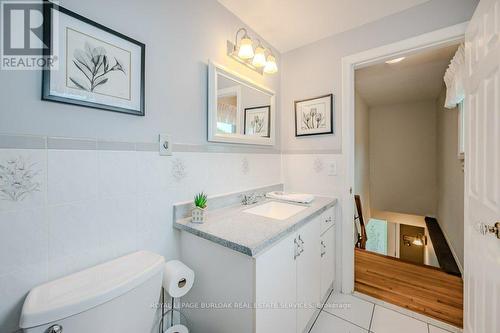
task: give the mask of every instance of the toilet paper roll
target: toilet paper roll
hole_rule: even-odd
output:
[[[167,333],[189,333],[189,331],[187,327],[183,325],[179,324],[178,324],[169,328],[164,332]]]
[[[175,298],[184,296],[192,288],[194,281],[195,275],[193,270],[192,270],[179,260],[173,260],[166,263],[165,266],[163,281],[163,286],[170,296]]]

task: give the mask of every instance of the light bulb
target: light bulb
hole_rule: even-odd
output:
[[[238,57],[242,59],[250,59],[254,57],[254,52],[252,42],[252,40],[246,35],[241,39],[238,53]]]
[[[270,74],[276,73],[278,70],[278,69],[275,58],[273,55],[268,55],[266,64],[264,70],[265,73]]]
[[[255,51],[255,54],[252,63],[253,66],[258,67],[262,67],[266,65],[265,49],[261,46],[258,46]]]

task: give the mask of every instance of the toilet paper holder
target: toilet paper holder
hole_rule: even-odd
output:
[[[162,285],[161,304],[162,304],[161,308],[160,333],[171,332],[176,332],[179,328],[181,332],[187,332],[187,320],[183,313],[179,309],[175,309],[175,300],[182,297],[188,293],[194,284],[195,276],[194,271],[179,260],[171,260],[166,263],[165,266]],[[165,294],[168,294],[171,298],[171,305],[170,310],[166,311]],[[176,322],[173,321],[177,318]]]
[[[164,333],[171,327],[175,325],[181,324],[189,328],[187,317],[180,310],[175,308],[175,302],[176,298],[172,297],[171,298],[170,310],[166,310],[165,296],[166,290],[162,286],[161,297],[161,314],[160,323],[159,327],[160,331],[159,333]],[[183,287],[183,285],[180,285],[182,283],[186,284],[186,281],[182,282],[183,280],[179,281],[179,287]]]

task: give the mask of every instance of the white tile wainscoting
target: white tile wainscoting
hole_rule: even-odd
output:
[[[176,232],[172,227],[172,207],[175,202],[190,200],[196,192],[204,191],[210,195],[233,192],[274,184],[281,183],[281,155],[273,153],[176,152],[172,157],[159,156],[158,152],[147,151],[76,150],[35,149],[0,149],[0,165],[21,159],[24,169],[32,170],[28,193],[16,201],[6,193],[0,193],[0,317],[0,332],[9,333],[17,329],[20,310],[26,294],[33,286],[139,249],[151,250],[163,255],[168,259],[179,258]]]
[[[283,171],[283,178],[286,190],[312,193],[320,195],[333,196],[341,199],[342,187],[344,185],[345,173],[343,169],[344,161],[343,155],[330,153],[320,154],[299,154],[287,153],[282,155]],[[336,175],[331,175],[330,171],[330,166],[333,162],[336,166]]]

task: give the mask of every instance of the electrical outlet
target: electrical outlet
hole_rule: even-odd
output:
[[[169,135],[165,134],[160,134],[159,137],[159,154],[162,156],[171,156],[172,154],[172,143]]]
[[[336,161],[331,161],[329,162],[328,163],[328,176],[336,176],[337,174],[337,166]]]

